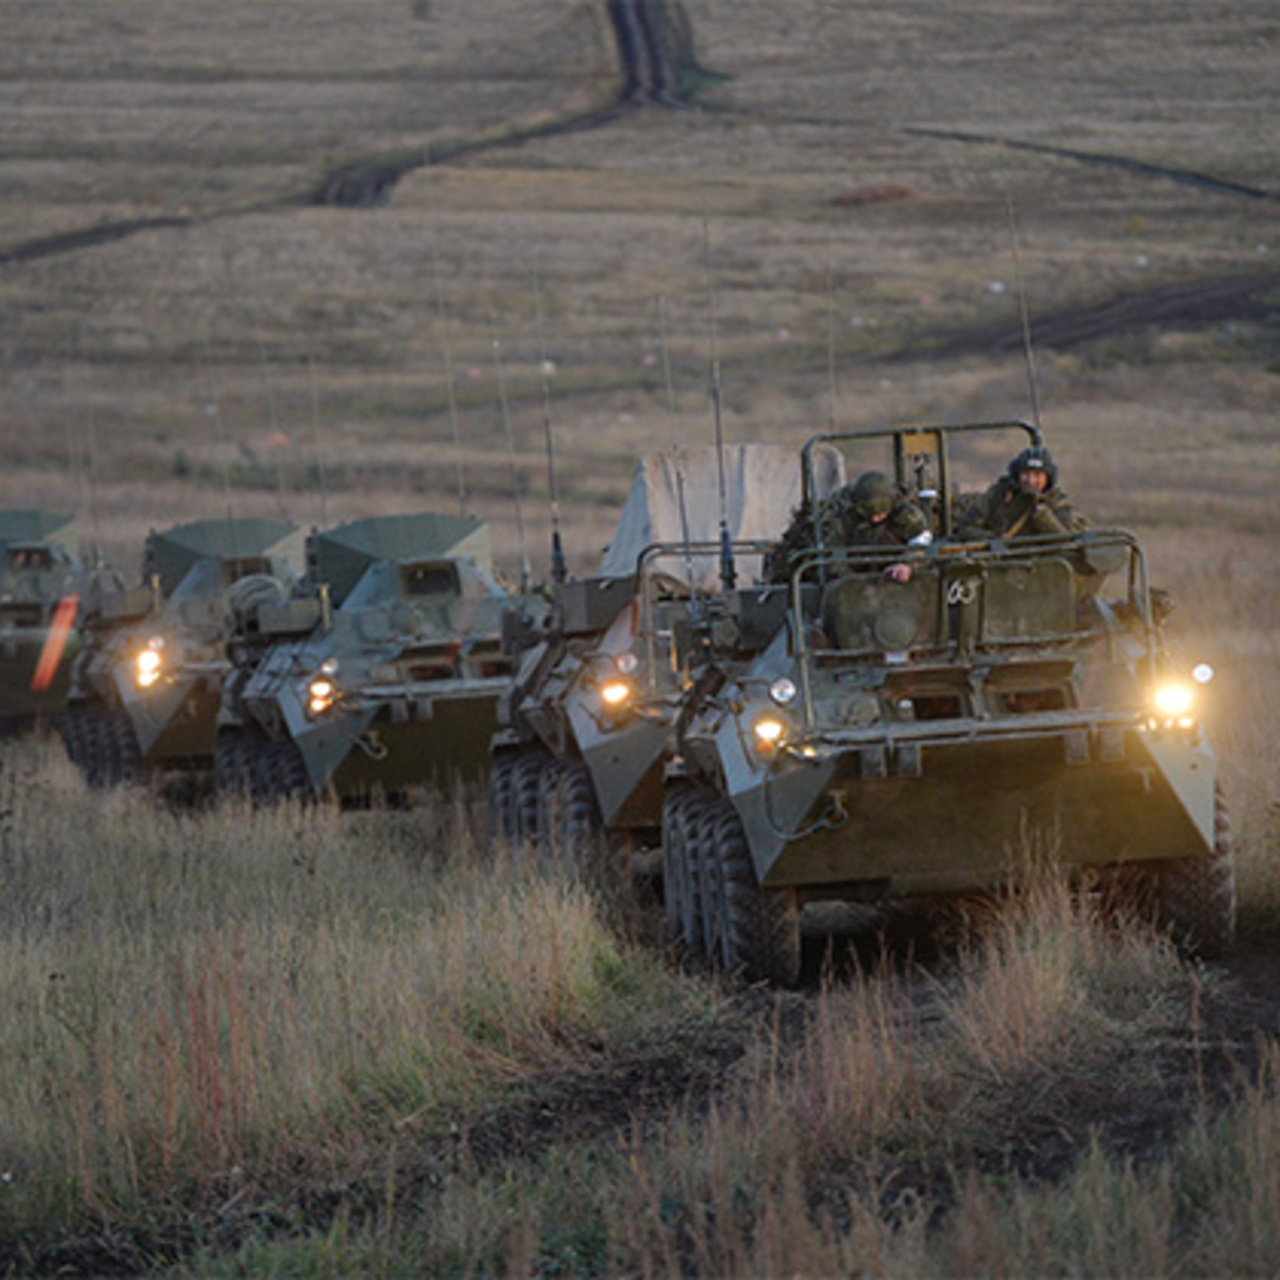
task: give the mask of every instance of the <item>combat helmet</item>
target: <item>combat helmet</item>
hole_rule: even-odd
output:
[[[1048,478],[1046,489],[1055,488],[1058,476],[1058,469],[1047,446],[1035,445],[1024,449],[1011,460],[1007,469],[1008,477],[1016,483],[1018,475],[1023,471],[1034,470],[1044,470]]]
[[[849,494],[849,505],[856,515],[865,519],[887,516],[893,508],[896,496],[895,486],[889,477],[879,472],[866,472],[854,483]]]

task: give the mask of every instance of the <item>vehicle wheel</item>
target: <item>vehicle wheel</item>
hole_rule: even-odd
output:
[[[115,757],[117,764],[119,781],[124,782],[138,781],[142,775],[144,767],[136,732],[126,712],[118,709],[111,716],[111,732],[115,745]]]
[[[701,930],[700,909],[691,838],[692,815],[695,799],[691,786],[678,782],[671,786],[664,797],[662,824],[663,887],[665,929],[667,940],[692,957],[701,954]]]
[[[241,727],[227,727],[218,731],[214,759],[214,774],[215,788],[220,795],[246,795],[250,789],[248,759],[252,731]]]
[[[704,937],[708,938],[708,952],[714,965],[752,980],[763,980],[785,986],[794,985],[800,974],[801,946],[799,911],[794,890],[760,888],[739,817],[728,803],[718,798],[709,805],[709,817],[701,835]]]
[[[512,795],[512,783],[515,766],[519,758],[516,753],[506,752],[496,756],[492,763],[487,790],[488,835],[491,843],[500,837],[509,842],[515,839],[515,813]]]
[[[557,823],[554,840],[563,866],[579,876],[601,870],[604,834],[599,807],[590,774],[580,761],[570,761],[560,766],[557,790]]]
[[[303,755],[295,742],[285,739],[275,743],[272,759],[272,775],[275,794],[280,798],[293,800],[305,803],[316,799]]]
[[[79,771],[84,772],[86,761],[86,743],[88,731],[87,721],[89,709],[83,705],[77,704],[68,708],[61,720],[59,730],[68,759]]]
[[[566,765],[554,757],[547,761],[538,778],[538,805],[536,827],[538,834],[538,853],[541,861],[549,865],[564,861],[564,855],[561,829],[561,816],[562,808],[560,786]]]
[[[537,844],[540,840],[539,823],[539,797],[541,777],[551,760],[550,755],[538,747],[520,753],[515,764],[512,777],[512,806],[514,817],[514,837],[517,842]]]
[[[1235,939],[1237,905],[1234,859],[1234,839],[1224,798],[1219,788],[1215,793],[1215,839],[1212,853],[1201,857],[1168,861],[1155,866],[1155,901],[1157,922],[1184,952],[1205,958],[1216,958],[1228,953]]]

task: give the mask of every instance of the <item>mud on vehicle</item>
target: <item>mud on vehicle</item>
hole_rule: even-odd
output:
[[[705,634],[680,711],[663,800],[664,896],[667,932],[675,943],[726,971],[787,983],[799,972],[802,913],[810,903],[963,895],[1014,884],[1028,873],[1025,844],[1038,833],[1044,858],[1085,880],[1104,879],[1152,902],[1158,919],[1186,948],[1210,956],[1230,945],[1236,919],[1231,836],[1214,757],[1195,710],[1195,683],[1170,657],[1142,549],[1132,534],[1115,528],[1006,541],[954,536],[950,452],[990,431],[1040,443],[1040,431],[1022,422],[832,433],[805,446],[807,471],[817,447],[880,447],[901,493],[918,497],[937,523],[933,544],[909,551],[910,581],[892,581],[884,570],[905,557],[903,548],[824,547],[820,536],[790,559],[776,625],[763,646]]]
[[[30,726],[37,718],[57,716],[64,704],[70,679],[70,665],[79,644],[78,616],[91,573],[79,561],[75,521],[69,516],[34,510],[8,510],[0,513],[0,730],[15,731]]]
[[[194,522],[147,535],[140,584],[97,592],[84,614],[84,645],[74,662],[62,732],[68,756],[93,786],[112,786],[152,769],[208,770],[214,763],[216,719],[223,681],[230,666],[226,651],[235,596],[249,590],[281,597],[290,590],[301,569],[302,534],[289,522],[246,518]]]
[[[218,723],[216,779],[219,790],[245,793],[256,799],[311,798],[326,792],[347,800],[402,793],[412,787],[485,779],[497,699],[509,678],[512,665],[501,649],[502,614],[512,607],[532,626],[541,602],[514,597],[493,574],[487,525],[473,518],[426,513],[361,519],[309,536],[306,580],[291,598],[245,600],[229,647],[234,663],[225,683]]]
[[[709,447],[660,452],[642,458],[599,575],[558,585],[546,629],[515,631],[508,638],[518,666],[500,705],[489,794],[491,832],[511,843],[581,871],[606,856],[606,875],[656,870],[660,853],[663,775],[671,753],[673,725],[688,686],[691,652],[681,638],[691,634],[740,634],[754,625],[750,607],[756,589],[736,586],[759,577],[770,539],[800,496],[799,452],[792,446],[749,444],[728,447],[720,457]],[[825,494],[840,484],[839,455],[830,450],[813,458],[813,482]]]

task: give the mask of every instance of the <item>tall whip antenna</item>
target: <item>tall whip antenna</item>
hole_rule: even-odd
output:
[[[528,553],[515,439],[509,412],[500,340],[496,331],[496,322],[491,319],[492,345],[499,395],[501,417],[506,439],[513,480],[514,503],[520,564],[520,590],[522,594],[528,591],[532,576]]]
[[[268,363],[262,330],[260,314],[254,307],[254,327],[260,367],[267,399],[269,420],[271,431],[271,447],[276,450],[276,473],[278,497],[281,517],[288,519],[283,462],[284,437],[279,428],[276,406],[275,390]]]
[[[826,268],[827,334],[828,413],[829,429],[834,433],[836,429],[837,415],[837,391],[835,365],[834,291],[833,269],[829,253]]]
[[[468,504],[455,385],[455,376],[451,345],[449,339],[449,326],[441,280],[438,249],[433,248],[433,265],[438,314],[441,326],[441,341],[445,364],[448,403],[452,438],[455,454],[456,480],[460,515],[466,517]]]
[[[324,454],[320,441],[318,395],[315,365],[312,353],[308,350],[308,366],[311,401],[313,448],[318,478],[321,490],[321,507],[322,525],[327,528],[329,523],[328,493],[327,478]]]
[[[703,232],[704,268],[707,276],[708,298],[708,331],[710,372],[718,478],[720,560],[720,574],[724,591],[732,591],[736,583],[736,574],[728,525],[720,369],[716,323],[716,303],[713,278],[711,272],[709,226],[704,216]]]
[[[665,311],[665,298],[658,294],[656,301],[662,363],[667,402],[667,409],[673,461],[676,479],[678,506],[685,552],[686,575],[691,589],[695,586],[690,526],[688,514],[684,472],[676,429],[677,409],[670,363]]]
[[[232,532],[233,552],[234,558],[239,559],[237,530],[232,502],[231,465],[230,461],[231,443],[221,410],[219,392],[213,367],[209,338],[207,332],[204,337],[206,375],[209,383],[210,401],[208,409],[212,414],[219,438],[224,447],[223,470],[223,490],[228,522]]]
[[[1033,421],[1038,430],[1041,426],[1041,418],[1037,376],[1033,349],[1017,220],[1012,198],[1006,190],[1005,197],[1007,216],[1011,235],[1018,294],[1025,367],[1027,377]]]
[[[533,278],[539,350],[539,361],[543,399],[543,426],[547,461],[552,533],[552,580],[558,584],[566,581],[567,573],[561,535],[558,484],[550,408],[550,379],[551,367],[545,344],[540,280],[535,269]]]

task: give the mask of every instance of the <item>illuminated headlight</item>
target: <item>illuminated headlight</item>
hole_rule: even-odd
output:
[[[612,710],[619,710],[627,704],[632,696],[632,687],[629,682],[622,680],[610,680],[600,685],[600,696],[606,707]]]
[[[160,675],[163,662],[161,653],[155,648],[148,647],[137,654],[135,661],[135,671],[137,684],[142,688],[149,688],[156,682]]]
[[[311,715],[316,716],[323,715],[331,709],[337,697],[337,687],[331,679],[322,676],[312,680],[308,688],[308,710]]]
[[[756,741],[757,749],[763,752],[775,750],[783,741],[786,730],[786,724],[781,718],[765,713],[754,722],[753,729]]]
[[[789,677],[781,677],[770,684],[769,693],[771,698],[778,706],[786,706],[792,703],[796,697],[798,692],[796,684]]]
[[[1190,685],[1181,681],[1167,681],[1158,687],[1154,696],[1155,709],[1167,719],[1177,719],[1187,716],[1192,710],[1195,700],[1194,692]]]

